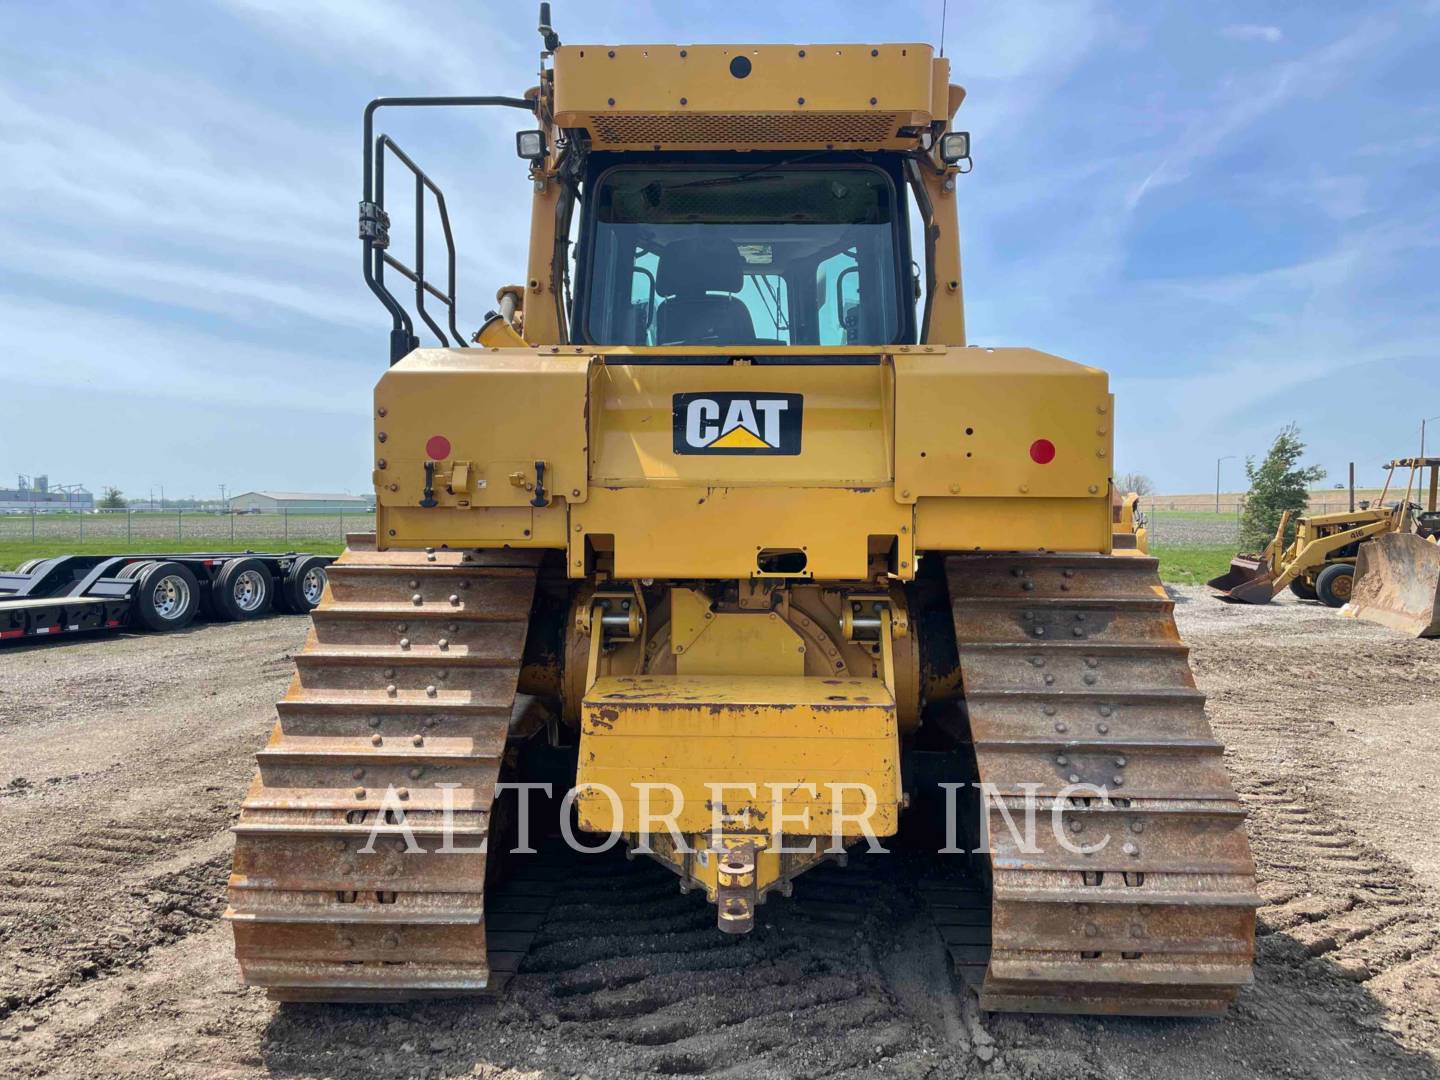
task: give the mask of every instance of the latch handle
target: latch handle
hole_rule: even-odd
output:
[[[534,494],[529,504],[533,507],[543,507],[547,505],[547,500],[544,482],[545,465],[544,461],[536,461],[534,465],[535,469],[535,485]]]
[[[434,496],[434,483],[435,461],[426,461],[424,465],[425,480],[422,499],[419,504],[422,508],[433,508],[439,504]]]

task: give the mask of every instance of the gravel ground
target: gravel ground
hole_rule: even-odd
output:
[[[1238,788],[1248,803],[1263,898],[1256,983],[1223,1022],[985,1016],[949,974],[944,954],[914,895],[915,865],[904,855],[873,859],[805,881],[794,902],[771,901],[755,933],[737,940],[715,934],[711,910],[647,862],[589,860],[568,876],[524,970],[501,1001],[441,1002],[399,1007],[278,1007],[236,981],[228,930],[219,922],[230,849],[229,825],[306,629],[299,618],[196,628],[176,636],[66,641],[0,650],[0,1054],[9,1076],[574,1078],[694,1074],[758,1077],[949,1077],[1078,1078],[1440,1077],[1439,750],[1430,732],[1440,714],[1440,642],[1415,642],[1287,597],[1266,608],[1229,607],[1186,587],[1177,613]]]

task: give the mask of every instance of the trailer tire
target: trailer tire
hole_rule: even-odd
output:
[[[210,590],[211,608],[216,619],[227,621],[242,621],[260,617],[272,609],[275,590],[273,576],[263,561],[251,557],[229,560],[216,575]]]
[[[303,555],[294,561],[275,595],[276,605],[280,610],[289,612],[293,615],[307,615],[320,606],[320,597],[325,591],[325,567],[330,564],[330,560],[320,555]]]
[[[1314,587],[1301,577],[1297,577],[1289,585],[1290,591],[1298,598],[1312,601],[1317,599],[1317,593]]]
[[[1354,567],[1346,563],[1335,563],[1322,570],[1316,581],[1316,591],[1318,599],[1327,606],[1337,608],[1344,606],[1349,600],[1351,596],[1354,572]]]
[[[165,560],[132,563],[122,568],[118,576],[136,581],[132,597],[133,623],[154,632],[177,630],[189,625],[197,614],[200,590],[194,574],[182,564]]]

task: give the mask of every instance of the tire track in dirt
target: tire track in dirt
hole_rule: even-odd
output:
[[[835,1075],[861,1060],[884,1064],[888,1073],[905,1076],[906,1062],[935,1061],[936,1034],[898,1010],[876,958],[875,938],[885,935],[889,904],[903,902],[891,867],[817,868],[797,881],[795,900],[774,897],[760,909],[755,932],[739,938],[716,934],[714,909],[698,895],[679,895],[675,876],[644,861],[579,867],[575,888],[559,897],[509,992],[514,1003],[555,1026],[567,1043],[597,1043],[622,1055],[633,1075],[714,1075],[718,1076]]]
[[[1361,799],[1371,810],[1353,815],[1334,797],[1337,702],[1363,702],[1367,708],[1382,709],[1411,704],[1418,694],[1440,694],[1440,666],[1429,643],[1393,640],[1337,642],[1300,634],[1267,638],[1217,636],[1198,650],[1197,675],[1212,695],[1212,712],[1230,752],[1238,789],[1250,811],[1249,831],[1261,873],[1262,906],[1257,923],[1257,985],[1241,1004],[1263,1024],[1306,1033],[1296,1046],[1300,1057],[1316,1064],[1360,1058],[1392,1075],[1433,1075],[1433,1066],[1395,1061],[1396,1046],[1422,1053],[1435,1046],[1440,1030],[1437,972],[1440,968],[1440,930],[1433,915],[1440,897],[1403,864],[1364,839],[1385,834],[1384,802],[1405,796],[1389,789],[1380,775]],[[1314,1022],[1323,1009],[1327,1022]]]
[[[67,986],[140,962],[149,951],[209,927],[223,909],[223,885],[228,872],[228,814],[218,807],[210,813],[170,828],[159,828],[150,820],[106,820],[78,832],[71,840],[0,867],[0,1022],[12,1013],[30,1011]],[[156,874],[157,867],[179,862],[180,866]]]

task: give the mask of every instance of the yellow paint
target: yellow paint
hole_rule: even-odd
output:
[[[737,427],[713,442],[709,445],[714,449],[731,448],[765,449],[770,445],[744,427]]]
[[[761,676],[675,676],[601,677],[583,698],[578,787],[601,785],[616,793],[616,804],[598,790],[586,791],[577,801],[582,827],[596,831],[648,832],[659,826],[641,822],[642,784],[672,784],[682,793],[674,824],[684,834],[710,832],[715,825],[718,805],[723,825],[739,831],[769,831],[779,812],[787,817],[781,831],[790,836],[829,836],[836,812],[859,814],[868,806],[864,787],[875,794],[869,825],[878,837],[894,834],[901,800],[898,732],[893,701],[880,680]],[[652,789],[650,811],[658,815],[673,806],[668,790]],[[840,823],[842,835],[861,836],[857,825]],[[712,788],[716,785],[754,785],[754,791]]]
[[[936,68],[949,72],[945,61],[934,61],[931,46],[912,43],[881,45],[701,45],[563,46],[555,53],[554,121],[559,128],[587,128],[595,145],[607,149],[707,149],[795,147],[896,148],[916,145],[916,134],[899,135],[902,128],[919,130],[949,115],[949,93],[942,73],[937,84]],[[730,71],[737,56],[750,64],[750,75],[738,79]]]
[[[623,362],[629,355],[671,355],[675,350],[596,350],[604,362],[595,366],[591,385],[592,475],[594,484],[607,487],[658,486],[676,483],[703,487],[775,486],[872,488],[889,485],[891,429],[885,389],[893,377],[890,365],[879,363],[867,366],[637,365]],[[802,451],[794,456],[768,454],[738,455],[675,454],[674,449],[673,395],[688,392],[804,393]],[[850,350],[833,355],[880,357],[879,350]],[[729,356],[734,350],[709,349],[687,355]],[[829,355],[831,350],[806,348],[806,354]]]
[[[683,578],[742,579],[758,575],[757,557],[764,548],[798,548],[807,555],[806,569],[796,576],[834,581],[859,581],[869,577],[872,537],[879,537],[885,550],[894,549],[895,573],[910,578],[915,564],[911,507],[897,503],[889,486],[865,490],[819,487],[804,489],[783,486],[685,487],[669,486],[594,487],[586,504],[571,508],[571,576],[584,575],[582,543],[587,539],[613,555],[614,574],[620,578]]]
[[[903,502],[926,497],[1078,498],[1093,504],[1107,517],[1113,422],[1106,373],[1034,350],[1013,348],[950,350],[944,357],[897,354],[894,359],[896,387],[896,487]],[[1055,458],[1046,465],[1031,460],[1031,445],[1042,438],[1054,445]]]
[[[719,675],[802,676],[805,672],[805,645],[803,640],[777,613],[770,611],[738,612],[715,612],[707,598],[696,590],[677,588],[671,590],[671,650],[675,657],[675,669],[679,675]]]

